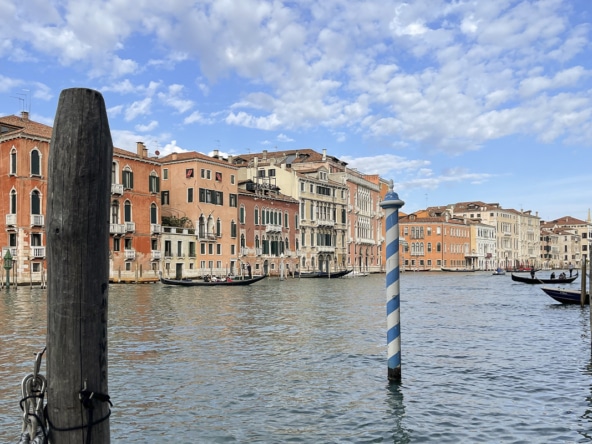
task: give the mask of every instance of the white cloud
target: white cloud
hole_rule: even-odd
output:
[[[148,115],[151,111],[152,99],[148,97],[140,101],[133,102],[131,105],[129,105],[125,111],[125,120],[129,122],[142,115]]]

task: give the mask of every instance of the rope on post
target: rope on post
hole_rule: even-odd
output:
[[[398,211],[405,204],[393,190],[393,181],[391,180],[389,186],[389,190],[386,195],[384,201],[379,204],[386,212],[386,285],[387,301],[386,305],[387,311],[387,347],[388,369],[388,379],[391,381],[400,381],[401,377],[401,350],[400,327],[400,305],[399,282],[399,240]]]

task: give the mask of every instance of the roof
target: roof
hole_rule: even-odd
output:
[[[325,153],[320,153],[308,148],[303,149],[274,151],[265,151],[258,153],[252,153],[235,155],[233,158],[233,163],[239,165],[252,162],[256,157],[259,162],[266,162],[273,158],[276,162],[276,164],[290,164],[288,165],[307,163],[315,163],[324,162],[328,160],[344,165],[348,164],[333,156],[330,156]]]
[[[219,164],[229,168],[236,169],[237,167],[231,163],[224,159],[215,157],[211,157],[205,154],[194,151],[189,152],[173,153],[159,159],[160,162],[165,163],[190,162],[188,161],[202,161]]]
[[[14,134],[14,135],[19,137],[28,136],[40,138],[51,139],[52,133],[52,127],[41,123],[29,120],[28,113],[24,112],[20,117],[13,115],[0,117],[0,137]]]

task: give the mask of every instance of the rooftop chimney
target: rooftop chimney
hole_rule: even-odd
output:
[[[29,121],[29,112],[25,111],[22,111],[21,114],[21,119],[25,121]]]
[[[322,160],[325,161],[326,161],[326,156],[327,158],[326,154],[327,150],[325,149],[321,150],[323,151],[323,155]]]
[[[142,158],[147,158],[148,154],[148,150],[144,144],[143,142],[137,142],[137,155]]]
[[[220,150],[217,149],[213,150],[213,155],[212,157],[217,159],[219,156],[219,151]]]
[[[262,155],[262,160],[265,161],[267,160],[267,150],[263,150]]]

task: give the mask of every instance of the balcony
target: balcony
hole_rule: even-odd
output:
[[[125,225],[123,224],[112,224],[114,223],[110,224],[110,234],[117,235],[121,235],[125,234]]]
[[[317,251],[320,253],[330,253],[335,252],[335,246],[317,246]]]
[[[162,252],[158,250],[151,250],[151,260],[161,260],[162,256]]]
[[[112,183],[111,188],[111,194],[116,195],[123,195],[123,189],[124,191],[123,184],[116,184]]]
[[[135,232],[135,223],[133,222],[126,222],[125,225],[125,231],[128,232]]]
[[[199,241],[206,242],[214,242],[216,241],[216,237],[215,233],[206,233],[200,232],[202,233],[198,233],[197,238]]]
[[[30,218],[31,222],[31,226],[35,226],[42,227],[44,226],[44,216],[42,215],[36,214],[32,214]]]
[[[136,256],[136,251],[132,249],[126,249],[128,250],[124,250],[125,254],[125,260],[135,260]]]
[[[265,229],[266,233],[280,233],[282,230],[282,226],[278,224],[267,224]]]
[[[32,246],[30,254],[31,254],[31,258],[36,259],[41,258],[45,258],[46,254],[46,247],[34,246]]]
[[[13,260],[16,259],[17,255],[17,248],[15,247],[3,247],[2,250],[2,259],[6,254],[7,250],[10,250]]]
[[[317,226],[322,227],[334,227],[335,225],[335,221],[329,220],[317,220]]]
[[[17,222],[17,215],[15,214],[6,214],[6,225],[9,226],[15,226]]]
[[[162,232],[162,228],[160,224],[151,224],[150,227],[151,234],[159,234]]]

